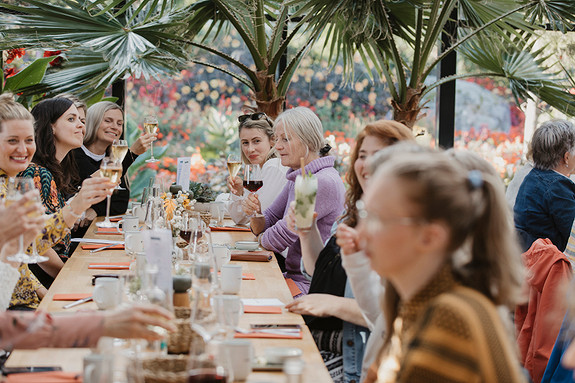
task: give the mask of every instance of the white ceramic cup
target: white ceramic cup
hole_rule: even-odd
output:
[[[220,345],[221,349],[225,353],[229,360],[229,363],[233,373],[234,381],[244,381],[252,371],[252,366],[254,355],[253,346],[251,341],[244,339],[232,339],[228,340],[224,340]]]
[[[122,284],[119,278],[106,277],[102,277],[96,279],[93,295],[93,299],[100,310],[115,309],[121,302],[122,294]]]
[[[240,291],[242,279],[242,266],[237,264],[226,264],[221,267],[221,285],[222,291],[226,294],[238,294]]]
[[[142,233],[139,231],[128,231],[127,229],[124,233],[125,249],[128,254],[135,254],[144,252],[144,246]]]
[[[240,318],[243,313],[243,305],[241,300],[239,296],[233,295],[215,295],[213,298],[213,304],[216,309],[217,319],[220,324],[232,328],[238,327]]]
[[[84,357],[83,362],[83,383],[106,383],[113,382],[113,363],[114,359],[112,354],[101,354],[91,353]]]
[[[138,216],[130,215],[125,215],[118,223],[118,229],[120,232],[127,231],[137,231],[139,228],[139,218]]]
[[[217,271],[219,272],[221,271],[221,267],[229,262],[231,258],[231,252],[229,248],[227,246],[223,245],[214,245],[212,246],[213,250],[216,264]]]

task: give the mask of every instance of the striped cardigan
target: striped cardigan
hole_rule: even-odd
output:
[[[466,382],[524,382],[525,378],[521,372],[517,351],[512,342],[512,333],[503,324],[493,304],[484,296],[476,291],[459,285],[455,282],[450,267],[445,266],[437,275],[428,286],[410,300],[400,304],[398,315],[394,323],[394,332],[389,345],[384,352],[377,368],[377,381],[382,383],[393,382]]]

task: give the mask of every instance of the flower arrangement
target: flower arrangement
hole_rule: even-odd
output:
[[[180,191],[174,196],[170,192],[161,194],[161,197],[164,201],[165,217],[167,226],[171,227],[172,237],[177,237],[182,226],[182,216],[184,211],[191,211],[196,201],[195,199],[190,199],[188,193]]]

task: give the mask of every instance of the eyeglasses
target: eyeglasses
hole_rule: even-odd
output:
[[[379,230],[391,225],[409,225],[418,223],[422,222],[421,219],[414,217],[401,217],[389,218],[385,219],[374,215],[369,213],[366,209],[365,204],[363,200],[358,200],[356,203],[357,213],[360,221],[363,221],[370,229]]]
[[[242,125],[246,120],[250,119],[255,121],[264,119],[268,122],[271,127],[273,127],[273,123],[265,113],[261,112],[256,113],[240,115],[238,118],[238,120]]]

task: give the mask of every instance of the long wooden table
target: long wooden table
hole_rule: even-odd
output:
[[[70,302],[53,301],[54,294],[65,293],[90,293],[94,290],[91,284],[92,274],[109,271],[87,269],[90,262],[120,262],[130,260],[122,250],[106,250],[93,254],[79,246],[72,256],[66,263],[41,303],[39,309],[54,313],[82,310],[98,310],[94,302],[86,303],[69,310],[63,310],[62,306]],[[332,382],[309,330],[300,315],[291,313],[284,309],[282,314],[245,314],[241,317],[240,326],[247,329],[251,323],[299,323],[303,327],[303,339],[251,339],[256,356],[263,355],[264,348],[274,346],[302,348],[305,365],[302,382]],[[232,262],[242,264],[244,273],[252,273],[256,280],[242,280],[240,295],[243,298],[276,298],[285,303],[291,302],[292,297],[275,259],[270,262]],[[59,365],[66,371],[81,371],[83,357],[89,353],[90,349],[51,349],[15,350],[7,361],[7,366],[36,366]],[[213,243],[232,244],[239,240],[254,240],[253,234],[246,232],[218,231],[212,233]],[[285,382],[285,377],[282,372],[262,371],[255,371],[248,377],[247,382]],[[86,238],[122,239],[120,235],[98,235],[94,233],[96,225],[92,224],[86,235]],[[121,275],[127,271],[110,271]]]

